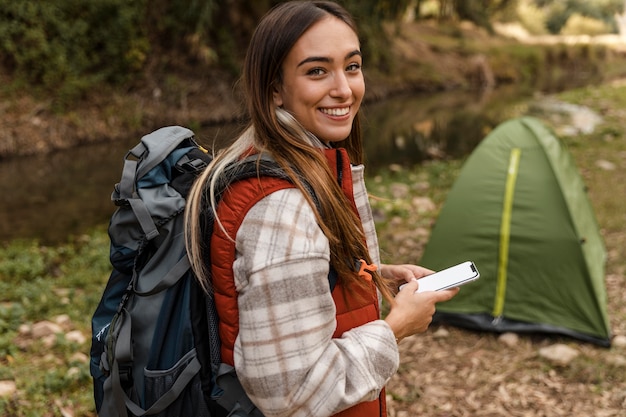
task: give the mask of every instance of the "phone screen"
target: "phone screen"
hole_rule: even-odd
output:
[[[474,263],[470,261],[467,261],[460,264],[453,266],[418,279],[419,287],[417,292],[434,291],[443,290],[463,285],[476,280],[480,277],[480,273]]]

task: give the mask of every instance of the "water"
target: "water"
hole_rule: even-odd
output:
[[[80,234],[97,225],[106,225],[115,208],[109,199],[114,184],[119,181],[124,155],[139,139],[129,137],[127,141],[90,145],[49,155],[14,158],[0,163],[0,191],[3,203],[0,207],[0,242],[21,238],[35,238],[47,244],[64,241],[71,235]],[[502,121],[519,113],[527,99],[517,91],[506,89],[487,94],[452,92],[396,98],[365,105],[363,109],[367,171],[370,175],[391,164],[411,165],[430,158],[461,157],[469,153],[489,131]],[[232,125],[206,128],[198,133],[200,143],[210,144],[219,138],[231,138],[238,127]]]

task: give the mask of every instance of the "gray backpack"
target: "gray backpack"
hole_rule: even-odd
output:
[[[194,180],[212,158],[196,144],[193,132],[183,127],[174,126],[160,129],[143,137],[140,143],[127,153],[121,179],[112,193],[112,200],[118,206],[109,224],[110,258],[113,269],[99,304],[92,318],[92,340],[90,369],[94,384],[94,396],[98,415],[108,417],[145,416],[263,416],[248,398],[240,385],[233,368],[221,363],[216,311],[211,294],[205,295],[194,278],[185,249],[183,220],[187,194]],[[239,169],[238,180],[258,175],[256,162],[251,161],[248,169]],[[285,176],[279,168],[269,162],[261,168],[262,175]]]

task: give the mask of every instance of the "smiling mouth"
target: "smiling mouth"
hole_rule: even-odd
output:
[[[322,113],[332,116],[344,116],[348,114],[350,110],[350,107],[346,107],[344,108],[322,108],[320,109]]]

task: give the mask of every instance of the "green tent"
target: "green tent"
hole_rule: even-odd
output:
[[[466,260],[473,260],[481,273],[480,280],[463,287],[456,298],[438,305],[435,321],[477,330],[504,332],[547,333],[565,335],[603,346],[610,346],[610,334],[604,277],[606,252],[585,187],[570,154],[558,138],[536,118],[525,117],[504,122],[488,135],[467,159],[441,210],[420,263],[436,271]]]

